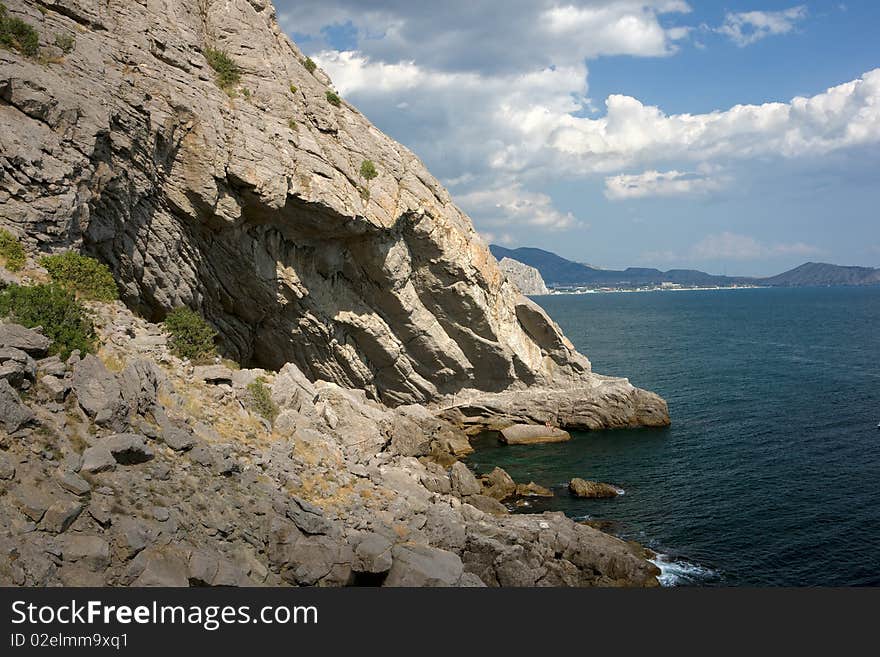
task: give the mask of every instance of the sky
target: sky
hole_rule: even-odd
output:
[[[401,0],[275,0],[282,28],[329,74],[336,89],[382,130],[414,151],[444,184],[487,242],[548,249],[572,260],[608,268],[631,266],[696,269],[733,275],[772,275],[807,261],[880,267],[880,2],[867,0],[840,2],[649,0],[451,0],[430,3]]]

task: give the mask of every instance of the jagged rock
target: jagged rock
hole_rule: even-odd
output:
[[[476,495],[482,491],[480,484],[472,472],[461,462],[457,462],[452,465],[450,476],[452,489],[456,494],[461,496]]]
[[[19,325],[11,323],[0,324],[0,348],[11,348],[20,350],[34,357],[41,357],[45,355],[50,345],[51,341],[36,330],[32,329],[28,329]],[[0,211],[0,216],[2,216],[2,211]]]
[[[15,475],[16,470],[14,465],[6,455],[0,453],[0,480],[11,480]]]
[[[449,587],[459,585],[463,572],[462,560],[456,554],[444,550],[423,545],[396,545],[393,550],[393,564],[383,585],[390,587]]]
[[[63,378],[66,372],[66,367],[65,365],[58,356],[51,356],[37,361],[38,372],[45,375]]]
[[[70,534],[65,536],[62,546],[62,557],[67,562],[80,562],[92,571],[102,571],[108,567],[110,560],[110,548],[108,542],[98,536],[79,534]]]
[[[154,455],[151,449],[147,446],[145,437],[137,434],[115,434],[103,439],[99,445],[105,448],[111,453],[118,464],[125,465],[132,465],[146,462],[152,459]]]
[[[168,426],[162,431],[161,436],[164,443],[173,450],[182,452],[192,449],[196,443],[194,436],[189,430],[172,426]]]
[[[554,493],[549,489],[533,482],[530,482],[526,484],[517,484],[515,494],[521,497],[553,497]]]
[[[62,488],[76,495],[80,496],[85,495],[91,491],[91,485],[83,478],[74,472],[64,470],[59,472],[56,476],[56,480]]]
[[[557,427],[548,426],[516,424],[503,429],[500,433],[500,440],[506,444],[511,445],[550,443],[569,441],[571,437],[569,433]]]
[[[0,379],[6,379],[14,388],[21,388],[35,380],[37,367],[35,361],[28,354],[21,350],[13,347],[4,347],[0,349]]]
[[[12,491],[12,495],[15,500],[20,511],[29,518],[35,522],[39,522],[53,502],[52,497],[48,495],[45,491],[31,484],[23,483],[18,486]]]
[[[81,471],[94,474],[115,469],[116,465],[116,461],[113,455],[105,445],[88,447],[83,453],[83,462],[81,467]]]
[[[508,513],[507,508],[496,499],[485,495],[479,494],[468,496],[465,501],[469,504],[475,507],[484,513],[488,513],[496,515],[504,515]]]
[[[23,404],[18,394],[12,387],[8,381],[4,379],[0,379],[0,422],[7,433],[14,433],[34,419],[34,414],[28,407]]]
[[[425,464],[426,468],[426,472],[421,475],[420,480],[423,486],[430,491],[442,494],[449,494],[452,490],[452,483],[449,476],[444,468],[435,463],[429,462]]]
[[[374,532],[361,538],[355,549],[352,567],[355,572],[378,574],[387,572],[392,567],[392,544],[384,537]]]
[[[165,374],[150,361],[139,359],[125,366],[119,378],[122,397],[134,412],[143,415],[153,408],[156,403],[156,398],[158,390],[165,378]]]
[[[59,378],[53,375],[45,375],[40,378],[40,384],[46,392],[49,398],[53,401],[60,403],[64,401],[71,387],[69,382],[65,379]]]
[[[512,497],[516,492],[516,485],[514,481],[506,471],[499,467],[495,467],[492,471],[480,478],[483,494],[499,501]]]
[[[210,365],[208,366],[196,366],[193,371],[193,378],[198,381],[216,385],[221,384],[233,384],[234,372],[224,365]]]
[[[41,524],[41,528],[46,531],[53,533],[63,533],[73,523],[83,510],[82,504],[69,500],[60,500],[53,503],[46,511]]]
[[[127,430],[130,405],[122,398],[122,389],[115,375],[109,371],[99,359],[91,354],[87,354],[83,359],[73,365],[72,387],[81,408],[97,424],[119,432]]]
[[[550,293],[539,271],[535,268],[508,257],[504,257],[499,262],[499,268],[524,295],[545,295]]]
[[[141,571],[132,585],[144,587],[189,587],[187,560],[180,550],[172,546],[162,546],[145,549],[136,557],[132,565],[132,571]]]
[[[571,493],[577,497],[586,498],[610,498],[618,496],[621,491],[616,487],[610,484],[586,480],[579,478],[573,478],[569,484],[569,489]]]

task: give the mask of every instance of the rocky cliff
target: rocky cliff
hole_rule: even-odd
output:
[[[294,361],[310,379],[330,381],[390,404],[435,401],[466,390],[493,393],[531,388],[584,390],[584,395],[608,394],[608,386],[596,386],[588,363],[539,307],[520,296],[445,190],[412,153],[377,130],[356,109],[333,94],[329,81],[280,30],[269,0],[169,0],[160,3],[95,0],[4,0],[10,14],[33,24],[40,36],[40,56],[30,58],[13,49],[0,49],[0,223],[41,252],[73,246],[98,257],[112,268],[126,304],[147,319],[158,320],[178,305],[194,307],[221,332],[225,353],[243,364],[276,369]],[[665,403],[618,379],[612,392],[633,404],[621,422],[635,425],[645,409],[665,419]],[[210,65],[206,56],[221,52],[229,59]],[[589,397],[589,403],[602,407],[603,398]]]
[[[501,270],[508,278],[523,294],[530,295],[545,295],[550,293],[540,273],[536,268],[532,267],[513,259],[505,257],[500,260],[498,264]]]

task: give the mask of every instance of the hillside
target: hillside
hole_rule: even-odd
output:
[[[766,285],[791,287],[804,286],[837,286],[846,285],[859,286],[880,284],[880,269],[867,267],[849,266],[842,266],[824,263],[817,263],[809,262],[784,273],[771,277],[761,279],[761,283]]]
[[[565,259],[553,253],[539,249],[525,247],[510,249],[491,244],[490,249],[495,257],[512,259],[537,268],[550,288],[579,287],[632,287],[648,285],[659,285],[664,282],[696,287],[746,285],[776,287],[873,285],[880,284],[880,269],[865,267],[843,266],[824,263],[806,263],[789,271],[770,277],[734,277],[714,275],[696,270],[675,269],[666,271],[650,268],[639,268],[631,267],[624,270],[613,270],[599,269]]]
[[[718,276],[695,270],[676,270],[662,271],[657,269],[631,267],[624,270],[597,269],[565,259],[553,253],[539,249],[526,247],[511,249],[491,244],[490,249],[496,258],[511,258],[538,269],[549,287],[587,286],[592,287],[626,287],[648,285],[658,285],[664,282],[669,282],[689,286],[723,286],[754,283],[750,278]]]

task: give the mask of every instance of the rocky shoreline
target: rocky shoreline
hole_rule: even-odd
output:
[[[505,276],[466,216],[415,155],[383,134],[334,91],[329,78],[282,33],[269,0],[106,4],[92,0],[2,0],[9,14],[33,31],[36,53],[0,47],[0,226],[21,249],[22,266],[0,268],[0,286],[30,286],[53,279],[37,258],[43,254],[84,253],[103,263],[113,300],[87,302],[97,328],[97,350],[59,359],[41,332],[4,323],[0,337],[0,585],[370,585],[654,586],[657,572],[638,548],[557,514],[510,516],[461,462],[474,432],[520,424],[590,430],[669,424],[665,401],[623,379],[599,376],[546,313]],[[160,323],[182,309],[217,332],[221,359],[197,365],[172,353]],[[254,384],[271,414],[254,405]],[[526,483],[521,494],[541,493]]]
[[[137,317],[119,303],[91,303],[101,343],[97,356],[46,357],[50,343],[39,331],[0,323],[0,556],[0,585],[39,586],[336,585],[441,586],[655,586],[657,570],[640,549],[558,513],[510,516],[501,501],[547,493],[535,484],[516,484],[500,470],[479,481],[459,459],[471,450],[466,433],[418,404],[391,409],[329,382],[311,382],[291,363],[277,373],[229,368],[228,364],[194,366],[170,354],[162,328]],[[281,412],[273,424],[246,407],[246,385],[257,377],[265,377]],[[6,280],[23,278],[2,270]]]

